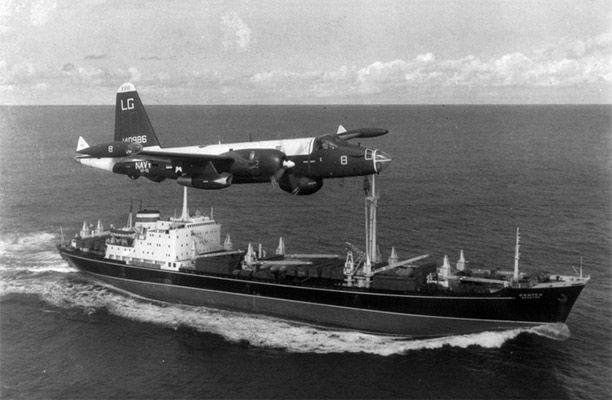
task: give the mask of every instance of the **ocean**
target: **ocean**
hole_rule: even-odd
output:
[[[429,339],[402,338],[323,329],[256,315],[148,301],[94,282],[65,263],[55,251],[62,230],[69,239],[85,221],[119,225],[126,222],[130,201],[172,216],[180,208],[182,188],[173,181],[154,183],[143,178],[135,180],[79,165],[71,159],[80,135],[91,144],[112,141],[115,107],[46,106],[34,107],[0,107],[0,373],[0,398],[9,399],[360,398],[510,398],[609,399],[612,393],[612,106],[371,106],[147,106],[149,115],[163,146],[171,146],[311,136],[335,132],[339,123],[348,129],[369,126],[389,129],[389,134],[361,142],[388,152],[394,161],[379,177],[379,242],[385,257],[393,245],[402,259],[426,253],[439,260],[447,253],[453,262],[462,248],[471,264],[512,269],[516,226],[521,230],[521,268],[569,275],[582,257],[584,272],[593,277],[578,300],[566,324]],[[289,252],[344,253],[344,242],[363,243],[363,183],[361,178],[326,180],[321,190],[310,196],[292,196],[269,184],[236,185],[220,191],[189,190],[190,207],[207,211],[213,206],[214,215],[239,249],[252,242],[273,250],[282,235]]]

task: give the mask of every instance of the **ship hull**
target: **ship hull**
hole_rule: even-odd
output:
[[[236,310],[261,314],[327,327],[415,337],[445,336],[495,330],[504,330],[565,321],[584,285],[532,289],[505,289],[494,295],[477,294],[467,295],[401,294],[370,291],[363,289],[282,284],[230,277],[212,276],[127,265],[80,253],[60,249],[61,256],[73,266],[99,280],[118,288],[143,297],[167,302]]]

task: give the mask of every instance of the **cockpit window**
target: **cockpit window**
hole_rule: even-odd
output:
[[[365,160],[372,160],[373,156],[373,150],[368,148],[368,149],[365,150]]]
[[[329,150],[331,149],[335,149],[344,144],[344,141],[338,138],[334,135],[318,137],[315,144],[316,148]]]
[[[338,145],[327,139],[323,139],[321,142],[322,148],[325,149],[329,150],[330,149],[335,149],[339,146]]]

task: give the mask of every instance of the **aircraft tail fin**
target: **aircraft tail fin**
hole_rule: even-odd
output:
[[[87,142],[86,142],[82,136],[79,136],[78,142],[77,145],[76,152],[78,152],[89,147],[90,147]]]
[[[133,84],[129,83],[125,83],[118,88],[116,99],[115,124],[114,141],[122,141],[140,144],[144,147],[160,146],[159,142],[147,114],[136,90]]]

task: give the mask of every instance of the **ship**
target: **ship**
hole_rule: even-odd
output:
[[[519,270],[520,250],[520,234],[517,227],[513,270],[503,271],[496,268],[471,268],[462,250],[456,263],[451,264],[447,255],[441,260],[431,260],[427,253],[400,261],[394,247],[385,261],[381,257],[377,241],[377,209],[376,176],[367,177],[365,201],[365,251],[347,242],[345,254],[291,254],[287,252],[284,239],[280,237],[278,247],[269,254],[259,245],[248,244],[245,249],[235,249],[229,234],[222,238],[221,225],[214,220],[212,208],[208,216],[198,211],[191,216],[188,206],[187,188],[184,188],[182,213],[179,217],[163,218],[158,210],[139,209],[133,217],[131,208],[126,227],[105,229],[100,220],[95,227],[84,222],[83,227],[70,241],[61,240],[58,249],[61,256],[72,266],[95,280],[143,298],[158,301],[239,311],[274,317],[295,323],[312,325],[327,329],[339,329],[406,337],[436,337],[532,327],[545,324],[565,323],[578,297],[590,278],[575,267],[573,276],[538,271],[527,273]]]

